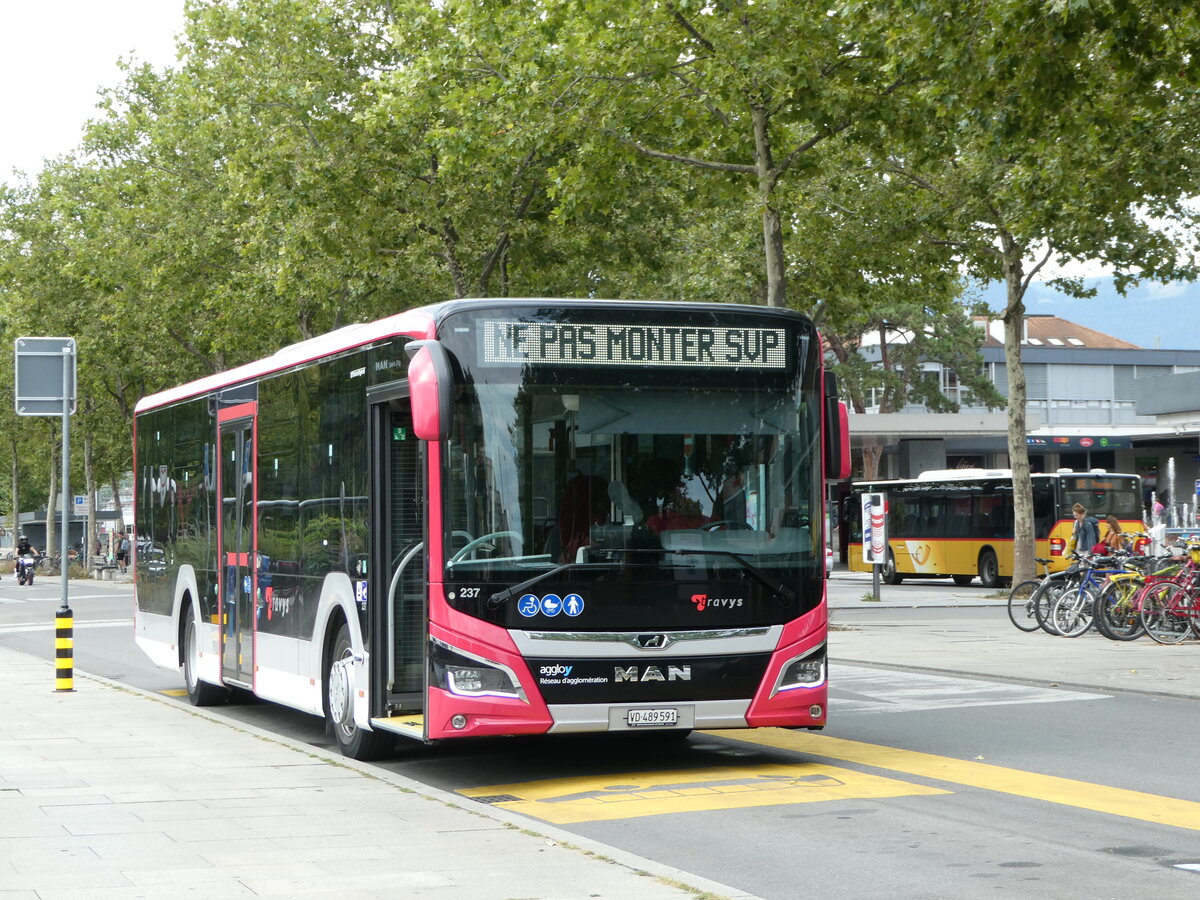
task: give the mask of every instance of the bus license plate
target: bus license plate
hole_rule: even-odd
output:
[[[645,726],[672,726],[678,723],[678,710],[674,708],[650,708],[648,709],[630,709],[627,714],[627,723],[630,727]]]

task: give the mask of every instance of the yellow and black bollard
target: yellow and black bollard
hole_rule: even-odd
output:
[[[55,692],[73,692],[73,613],[68,607],[64,606],[56,612],[56,636],[55,640],[56,654],[56,681]]]

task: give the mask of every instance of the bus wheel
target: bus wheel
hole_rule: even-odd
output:
[[[889,548],[886,559],[882,567],[881,578],[884,583],[891,585],[899,585],[903,580],[903,576],[898,572],[893,552]]]
[[[343,755],[358,760],[368,760],[377,759],[389,753],[394,745],[390,734],[362,729],[355,723],[353,713],[353,685],[352,676],[353,654],[349,626],[343,623],[337,633],[330,656],[326,680],[326,709],[327,723]]]
[[[202,681],[198,676],[199,658],[199,642],[198,629],[193,612],[189,605],[185,616],[183,646],[183,674],[190,704],[197,706],[210,706],[224,703],[228,694],[225,688]]]
[[[978,571],[981,584],[985,588],[998,588],[1001,581],[998,570],[998,562],[995,552],[989,549],[983,551],[980,555],[978,563]]]

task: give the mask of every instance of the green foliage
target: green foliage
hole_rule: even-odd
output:
[[[731,0],[190,0],[177,65],[160,71],[132,62],[108,91],[78,153],[54,161],[33,180],[0,192],[0,325],[6,334],[73,334],[80,343],[81,408],[76,425],[95,440],[99,481],[130,466],[129,422],[139,396],[253,359],[294,340],[431,301],[466,296],[611,296],[786,304],[814,316],[852,401],[878,389],[889,409],[917,399],[935,410],[953,407],[922,374],[922,362],[941,361],[988,402],[1000,402],[982,378],[960,277],[1009,280],[1011,315],[1040,259],[1104,259],[1120,279],[1191,277],[1195,230],[1183,198],[1196,194],[1197,8],[1180,0],[993,0],[953,6],[861,0]],[[9,404],[0,414],[4,448],[19,460],[26,499],[45,491],[47,423],[16,419]],[[864,334],[890,337],[878,364],[859,353]],[[1164,221],[1182,228],[1174,238],[1155,226]]]

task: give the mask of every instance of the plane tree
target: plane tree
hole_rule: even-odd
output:
[[[879,171],[924,191],[932,211],[920,224],[929,240],[951,249],[965,271],[980,281],[1002,280],[1007,291],[1003,319],[1008,390],[1008,448],[1015,489],[1014,579],[1033,577],[1032,493],[1026,438],[1026,390],[1020,355],[1026,290],[1047,265],[1098,259],[1113,270],[1119,290],[1140,279],[1167,280],[1192,277],[1196,272],[1195,217],[1187,199],[1197,194],[1197,37],[1197,15],[1193,5],[1114,2],[1045,3],[1034,0],[999,0],[965,10],[952,23],[931,7],[896,18],[890,43],[898,64],[920,78],[919,102],[910,110],[920,118],[896,129],[888,144],[877,148]],[[1056,284],[1069,293],[1087,295],[1080,280],[1060,279]]]

